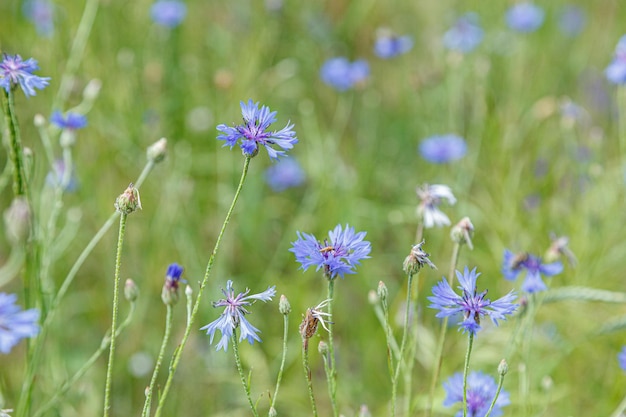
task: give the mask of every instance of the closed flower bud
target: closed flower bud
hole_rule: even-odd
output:
[[[137,298],[139,294],[139,290],[137,286],[133,280],[131,279],[127,279],[125,283],[124,290],[124,295],[126,299],[130,302],[134,302]]]
[[[34,117],[34,125],[39,128],[44,127],[46,123],[46,120],[44,116],[40,114],[36,114]]]
[[[268,413],[268,416],[271,417],[277,417],[278,414],[275,408],[273,407],[271,407]]]
[[[504,376],[508,371],[508,364],[505,359],[502,359],[499,365],[498,366],[498,374],[502,376]]]
[[[115,207],[117,211],[124,214],[128,214],[132,213],[138,209],[142,209],[139,193],[137,189],[131,183],[125,191],[119,196],[117,198],[115,202]]]
[[[165,305],[173,305],[177,303],[179,298],[178,290],[181,280],[181,276],[183,272],[183,267],[175,263],[173,263],[168,267],[164,284],[162,288],[162,292],[161,296],[162,300]]]
[[[281,295],[279,303],[279,312],[284,315],[288,315],[291,311],[291,307],[289,302],[285,295]]]
[[[450,235],[453,241],[460,244],[467,244],[470,249],[473,249],[472,241],[471,239],[474,233],[474,227],[469,218],[464,216],[451,230]]]
[[[423,241],[418,244],[412,246],[410,253],[405,259],[403,264],[403,268],[404,272],[408,275],[412,275],[418,272],[424,265],[428,265],[433,269],[437,269],[435,265],[428,259],[430,255],[422,250],[422,247],[425,241]]]
[[[318,347],[318,351],[321,355],[326,356],[329,352],[329,348],[327,343],[323,341],[320,341]]]
[[[185,293],[186,297],[190,298],[193,294],[193,290],[192,289],[188,284],[185,289]]]
[[[6,237],[12,245],[25,244],[30,234],[31,222],[31,210],[27,200],[21,196],[17,196],[12,202],[9,208],[4,212],[5,230]]]
[[[147,152],[147,156],[148,160],[157,163],[162,161],[165,157],[167,153],[167,138],[161,138],[150,146],[148,147]]]
[[[377,289],[377,294],[380,299],[384,302],[386,302],[388,295],[388,290],[386,286],[383,281],[379,281],[379,283]]]

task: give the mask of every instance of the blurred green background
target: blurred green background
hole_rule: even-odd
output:
[[[551,287],[577,285],[624,291],[624,182],[618,138],[616,90],[602,75],[620,36],[625,33],[626,5],[616,0],[577,1],[586,14],[586,24],[579,36],[567,37],[559,31],[557,19],[565,1],[544,2],[546,21],[536,33],[516,34],[506,27],[503,15],[512,2],[313,1],[187,1],[188,16],[174,31],[157,26],[150,20],[150,1],[102,0],[65,110],[79,103],[85,83],[97,77],[103,87],[73,150],[80,189],[63,198],[69,221],[80,221],[79,230],[65,254],[52,265],[52,279],[59,285],[82,249],[113,210],[114,200],[143,169],[146,147],[164,135],[170,152],[141,188],[143,210],[129,217],[122,263],[122,278],[134,278],[141,291],[137,316],[118,344],[113,403],[113,415],[138,414],[150,374],[131,369],[146,357],[154,359],[161,341],[165,312],[159,296],[167,265],[176,261],[185,267],[184,279],[196,290],[240,175],[243,158],[238,149],[222,148],[214,126],[240,122],[239,102],[250,98],[278,112],[276,130],[292,120],[300,142],[290,153],[306,171],[306,184],[277,194],[266,185],[265,170],[272,164],[263,151],[252,160],[249,175],[210,279],[197,325],[198,329],[222,313],[210,306],[230,278],[238,289],[259,292],[273,285],[292,302],[287,367],[277,405],[280,416],[310,415],[297,329],[303,312],[326,298],[325,281],[313,271],[302,272],[288,249],[298,230],[322,237],[339,222],[366,231],[373,251],[356,273],[337,283],[334,306],[340,411],[354,417],[362,403],[376,416],[387,415],[390,396],[384,335],[366,296],[382,280],[388,285],[393,313],[401,317],[406,283],[401,264],[413,243],[417,223],[415,187],[424,183],[451,185],[458,204],[443,208],[454,223],[468,215],[475,226],[474,251],[462,250],[459,265],[477,266],[482,275],[479,284],[494,299],[521,283],[504,281],[500,270],[504,248],[542,254],[550,244],[549,232],[568,236],[579,265],[551,279]],[[626,377],[615,359],[626,339],[623,332],[595,335],[598,326],[626,313],[622,305],[570,301],[544,305],[538,314],[531,354],[529,396],[524,398],[519,380],[519,355],[508,358],[510,369],[504,387],[512,396],[505,415],[609,415],[626,392]],[[94,352],[110,323],[116,232],[114,227],[98,246],[77,276],[46,343],[44,364],[37,378],[35,405],[44,399]],[[39,60],[39,75],[52,77],[50,86],[33,97],[16,96],[24,144],[34,150],[33,185],[41,188],[48,170],[32,117],[39,113],[48,118],[82,12],[82,1],[55,0],[55,32],[51,38],[40,37],[23,14],[21,0],[0,1],[0,49]],[[231,352],[215,352],[204,333],[197,330],[186,347],[165,415],[194,416],[249,415]],[[420,345],[415,370],[414,397],[422,405],[430,382],[437,319],[425,300],[435,282],[448,272],[452,245],[447,228],[425,231],[425,249],[439,269],[422,271],[419,284]],[[249,320],[262,331],[263,344],[241,345],[245,369],[252,369],[252,391],[265,415],[280,359],[282,328],[277,299],[271,303],[254,305]],[[102,358],[50,416],[97,415],[101,409],[106,359]],[[319,67],[335,55],[369,60],[371,73],[367,83],[347,92],[337,92],[319,80]],[[515,326],[516,317],[495,329],[488,323],[476,339],[472,368],[494,375]],[[478,49],[464,56],[447,51],[440,40],[459,15],[475,11],[486,34]],[[452,164],[434,165],[421,158],[416,148],[423,137],[452,132],[467,139],[468,155]],[[25,342],[0,359],[0,390],[8,407],[16,404],[24,368]],[[377,29],[382,26],[413,37],[415,44],[409,54],[385,61],[372,54]],[[442,380],[461,370],[467,338],[451,327],[445,348]],[[314,348],[311,359],[320,415],[330,414],[322,361]],[[570,99],[587,110],[586,120],[564,118],[560,105]],[[186,325],[183,301],[176,306],[175,329],[166,362]],[[441,416],[455,413],[441,406],[445,391],[437,389],[436,408]],[[0,198],[3,212],[13,199],[8,187]],[[1,290],[22,294],[19,278]],[[0,238],[0,261],[5,262],[10,246]],[[321,331],[312,346],[326,336]]]

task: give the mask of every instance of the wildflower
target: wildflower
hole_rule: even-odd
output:
[[[403,36],[394,36],[389,30],[381,29],[378,32],[374,47],[374,54],[383,59],[389,59],[406,53],[412,49],[413,45],[413,41],[411,37],[407,35]]]
[[[58,127],[65,130],[75,130],[83,128],[87,125],[87,120],[85,116],[77,113],[69,112],[64,116],[61,112],[55,111],[51,116],[50,121]]]
[[[428,265],[433,269],[437,269],[435,265],[430,261],[429,257],[430,255],[422,250],[422,247],[425,242],[423,241],[418,244],[412,246],[410,253],[405,259],[403,263],[403,269],[406,274],[414,274],[418,272],[423,266]]]
[[[429,137],[421,141],[419,147],[419,152],[423,158],[432,163],[443,164],[461,159],[467,153],[467,146],[465,140],[460,136],[453,134],[446,134],[444,135],[438,135]]]
[[[451,190],[448,186],[439,184],[433,185],[424,184],[423,186],[417,187],[416,192],[421,201],[417,208],[417,214],[426,228],[446,226],[450,225],[450,220],[438,207],[443,200],[447,200],[448,204],[452,205],[455,204],[456,200]]]
[[[316,272],[322,268],[327,279],[333,279],[338,275],[343,279],[345,274],[355,274],[355,267],[359,265],[362,259],[367,259],[371,249],[370,242],[363,240],[367,232],[355,233],[354,229],[346,224],[345,229],[339,224],[328,234],[329,238],[324,240],[323,245],[313,235],[297,232],[298,240],[292,243],[292,248],[288,249],[295,254],[296,259],[301,265],[301,269],[305,270],[312,266],[316,266]]]
[[[39,318],[39,310],[35,309],[23,310],[15,303],[17,299],[17,295],[0,292],[0,353],[8,354],[14,345],[18,343],[21,339],[37,335],[39,331],[39,326],[37,322]]]
[[[35,26],[37,33],[41,36],[48,37],[52,36],[54,29],[53,14],[54,16],[54,5],[48,0],[28,0],[23,5],[23,12],[27,19],[31,21]]]
[[[543,24],[544,18],[544,10],[538,6],[528,2],[523,2],[510,7],[506,13],[506,21],[509,27],[514,30],[519,32],[526,33],[534,32]]]
[[[158,24],[170,28],[176,28],[185,19],[187,11],[186,3],[176,0],[158,0],[151,6],[151,16],[153,21]]]
[[[213,307],[225,307],[224,311],[219,318],[199,330],[206,330],[210,338],[210,343],[212,343],[216,330],[220,331],[222,336],[216,347],[216,351],[222,348],[227,352],[228,342],[232,337],[236,328],[241,326],[240,342],[246,338],[251,345],[256,341],[261,341],[258,335],[260,331],[249,323],[245,317],[249,312],[245,307],[253,304],[257,299],[265,302],[270,301],[276,293],[275,286],[270,287],[265,291],[261,293],[248,296],[249,289],[235,296],[232,286],[233,281],[228,279],[226,289],[221,291],[226,298],[213,303]]]
[[[605,70],[605,75],[610,82],[616,84],[626,84],[626,35],[623,35],[618,42],[614,54],[613,60]]]
[[[481,372],[472,371],[467,375],[467,416],[472,417],[484,417],[489,409],[492,402],[497,392],[497,386],[496,382],[492,377]],[[442,405],[449,407],[458,402],[463,402],[463,374],[459,372],[450,377],[443,385],[447,395]],[[509,393],[501,389],[490,416],[497,417],[503,414],[501,408],[510,404]],[[463,416],[463,410],[459,410],[454,417],[459,417]]]
[[[63,187],[63,191],[69,192],[73,192],[77,190],[78,186],[78,183],[73,166],[68,178],[67,184],[62,184],[63,182],[66,169],[63,159],[58,159],[54,161],[53,169],[46,175],[45,181],[48,186],[53,187]]]
[[[321,324],[326,331],[329,331],[326,325],[326,319],[331,317],[331,314],[321,310],[330,303],[331,299],[328,299],[321,302],[315,307],[307,309],[306,313],[303,317],[303,320],[299,328],[302,338],[306,340],[311,338],[316,333],[318,324]]]
[[[241,139],[240,146],[245,156],[254,157],[258,152],[258,146],[263,145],[267,151],[271,160],[278,160],[279,157],[287,155],[285,150],[292,149],[294,144],[298,143],[295,131],[292,130],[294,126],[288,122],[286,126],[279,131],[267,131],[270,125],[276,121],[276,112],[271,112],[267,106],[263,106],[259,109],[259,104],[249,100],[247,104],[242,101],[240,104],[244,123],[240,125],[232,127],[221,124],[217,126],[217,130],[223,133],[216,138],[227,142],[223,145],[232,148]],[[277,150],[270,145],[276,145],[284,150]]]
[[[522,291],[530,293],[545,291],[547,287],[542,279],[542,275],[549,277],[560,273],[563,269],[562,263],[558,261],[550,263],[543,263],[541,258],[530,254],[524,253],[516,255],[505,248],[504,255],[504,259],[502,269],[505,279],[510,280],[515,280],[522,270],[526,270],[526,277],[524,282],[521,287]]]
[[[446,48],[464,53],[469,53],[481,43],[484,33],[478,22],[478,15],[475,13],[468,13],[458,18],[453,27],[444,34],[443,43]]]
[[[364,60],[358,60],[351,63],[346,57],[337,57],[328,60],[323,64],[320,70],[320,76],[323,82],[329,85],[339,91],[344,91],[354,87],[359,84],[364,82],[369,76],[369,64]]]
[[[132,183],[127,187],[127,188],[122,194],[118,196],[114,204],[117,211],[128,215],[134,212],[138,209],[142,209],[139,192]]]
[[[619,364],[622,369],[622,370],[626,371],[626,346],[624,346],[617,356]]]
[[[433,289],[433,296],[427,298],[433,303],[428,307],[440,310],[436,317],[440,318],[452,316],[458,313],[463,313],[464,320],[458,324],[461,330],[474,334],[480,330],[480,317],[488,315],[496,326],[499,320],[506,320],[505,316],[513,313],[518,306],[512,302],[516,296],[513,290],[506,295],[493,302],[486,298],[487,290],[477,294],[476,281],[480,273],[476,273],[476,268],[470,271],[466,266],[463,273],[455,271],[460,284],[458,289],[462,290],[462,297],[456,294],[445,279],[439,282]]]
[[[560,10],[558,24],[559,28],[563,34],[569,37],[573,37],[579,34],[583,30],[586,23],[586,17],[584,11],[580,7],[573,5],[566,5]]]
[[[281,159],[278,163],[272,165],[266,170],[265,175],[267,183],[274,191],[279,192],[283,191],[289,188],[300,186],[305,181],[305,174],[299,163],[293,158]]]
[[[42,89],[49,84],[50,77],[40,77],[33,74],[39,67],[36,60],[32,58],[23,61],[20,55],[12,55],[4,54],[3,60],[0,63],[0,87],[4,88],[8,93],[13,85],[19,85],[26,96],[36,96],[36,89]]]
[[[161,297],[164,304],[168,305],[172,305],[177,302],[179,297],[178,293],[179,285],[183,271],[183,267],[175,263],[171,263],[168,267],[166,275],[165,282],[162,288],[162,292]]]

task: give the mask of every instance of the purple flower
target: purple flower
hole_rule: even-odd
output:
[[[450,29],[444,34],[443,41],[445,47],[449,49],[465,53],[469,53],[482,42],[483,35],[483,29],[479,26],[478,19],[478,15],[475,13],[467,13],[459,18],[451,29]]]
[[[49,77],[40,77],[33,74],[33,72],[39,69],[37,61],[32,58],[23,61],[20,55],[12,55],[4,54],[3,60],[0,63],[0,87],[4,88],[8,93],[13,85],[19,85],[26,96],[36,96],[35,88],[42,89],[47,86],[50,79]]]
[[[432,136],[421,141],[419,148],[419,152],[423,158],[432,163],[442,164],[457,160],[463,157],[467,151],[467,146],[465,140],[460,136],[453,134]]]
[[[175,304],[178,300],[178,291],[180,282],[186,282],[181,278],[184,268],[176,263],[171,263],[168,267],[166,274],[165,282],[162,289],[162,294],[161,294],[163,302],[167,305],[171,305]]]
[[[506,13],[506,22],[510,28],[516,31],[524,33],[528,33],[536,31],[543,23],[545,14],[542,8],[531,3],[523,2],[510,7]]]
[[[623,35],[618,42],[614,54],[613,60],[605,70],[605,74],[607,78],[611,83],[618,84],[626,84],[626,35]]]
[[[305,270],[312,266],[316,266],[316,271],[322,269],[326,278],[333,279],[338,275],[343,279],[345,274],[353,274],[362,259],[367,259],[371,249],[370,242],[364,240],[366,232],[355,233],[354,229],[346,224],[345,229],[339,224],[329,234],[322,244],[312,234],[297,232],[298,240],[292,243],[292,248],[288,249],[295,254],[296,259],[301,265],[301,269]]]
[[[151,16],[153,21],[158,24],[169,28],[173,28],[179,25],[186,18],[187,8],[184,2],[176,0],[158,0],[151,6]]]
[[[499,320],[506,320],[505,316],[513,313],[518,306],[512,302],[516,297],[514,290],[501,298],[493,302],[486,298],[487,290],[477,294],[476,281],[480,273],[476,273],[476,268],[470,271],[466,266],[463,274],[456,270],[456,274],[460,284],[459,288],[462,292],[462,296],[456,295],[445,278],[433,287],[433,296],[427,298],[432,304],[428,307],[440,310],[436,317],[441,318],[463,313],[464,320],[458,324],[461,329],[475,335],[480,329],[480,317],[488,315],[496,326]]]
[[[563,269],[563,265],[560,261],[544,264],[540,257],[525,253],[517,255],[506,249],[504,250],[504,259],[502,269],[505,279],[510,280],[515,280],[522,270],[526,270],[526,277],[521,289],[525,292],[531,293],[543,291],[548,289],[542,279],[542,275],[549,277],[560,273]]]
[[[422,221],[426,228],[438,227],[450,225],[450,219],[438,208],[444,199],[451,205],[455,204],[456,200],[449,186],[438,184],[433,185],[425,184],[415,189],[418,197],[421,201],[417,208],[417,215]]]
[[[62,159],[58,159],[54,161],[53,170],[49,171],[46,177],[45,181],[48,186],[54,187],[61,186],[64,178],[65,172],[65,164]],[[68,181],[63,190],[67,192],[73,192],[77,190],[78,186],[78,182],[75,175],[73,167],[68,180]]]
[[[53,20],[54,8],[53,4],[48,0],[28,0],[23,5],[23,11],[28,20],[29,20],[34,24],[38,34],[45,37],[51,37],[54,31],[54,24]]]
[[[481,372],[477,372],[473,371],[468,374],[467,381],[467,415],[470,417],[484,417],[486,414],[497,392],[497,386],[496,382],[492,377]],[[463,374],[459,372],[450,377],[443,385],[447,395],[442,405],[449,407],[458,402],[463,402]],[[510,404],[509,394],[506,390],[501,390],[495,404],[490,416],[497,417],[503,414],[501,408]],[[459,410],[454,417],[459,417],[463,416],[463,410]]]
[[[35,309],[26,310],[22,311],[20,307],[14,303],[17,301],[17,295],[0,292],[0,353],[7,354],[11,351],[12,347],[18,343],[21,339],[37,335],[39,331],[39,326],[37,322],[39,319],[39,311]]]
[[[294,144],[299,142],[293,129],[294,125],[288,122],[286,126],[279,131],[268,131],[269,126],[276,121],[276,112],[271,112],[267,106],[263,106],[259,109],[259,103],[254,103],[250,99],[247,104],[242,101],[240,104],[244,123],[233,127],[222,124],[217,126],[217,130],[223,133],[216,138],[227,142],[223,145],[232,148],[239,141],[243,154],[249,157],[255,156],[258,152],[259,145],[263,145],[267,151],[271,160],[278,160],[279,157],[287,155],[285,151],[293,148]],[[276,145],[284,150],[276,150],[271,145]]]
[[[579,34],[583,30],[586,23],[586,17],[584,11],[580,7],[572,5],[566,5],[560,10],[558,21],[559,28],[564,35],[571,37],[573,37]]]
[[[412,49],[413,45],[413,39],[409,36],[395,36],[387,30],[380,30],[374,45],[374,54],[383,59],[389,59],[406,53]]]
[[[280,192],[292,187],[296,187],[302,184],[305,179],[305,174],[299,163],[294,158],[285,158],[270,166],[266,171],[266,180],[270,187],[276,192]]]
[[[617,356],[618,362],[622,370],[626,371],[626,346],[624,346]]]
[[[247,295],[251,291],[248,289],[243,293],[239,293],[236,297],[232,287],[233,281],[228,279],[226,289],[221,291],[226,298],[213,303],[213,307],[225,307],[224,311],[219,318],[199,330],[206,330],[210,338],[210,343],[212,343],[216,330],[221,331],[221,338],[216,347],[216,351],[222,348],[227,351],[229,341],[233,336],[234,332],[237,327],[241,327],[241,332],[239,342],[245,339],[252,345],[255,341],[262,341],[258,335],[260,331],[249,323],[245,317],[249,312],[245,307],[253,304],[257,299],[265,302],[270,301],[276,293],[275,286],[270,287],[265,291],[259,294]]]
[[[354,87],[356,85],[364,82],[369,76],[369,64],[364,60],[359,60],[351,62],[346,58],[342,57],[338,57],[327,60],[322,66],[320,72],[320,76],[323,82],[333,87],[339,91],[344,91]]]
[[[87,120],[86,116],[76,113],[68,112],[64,117],[60,111],[55,111],[51,116],[50,121],[58,127],[62,129],[75,130],[83,128],[87,125]]]

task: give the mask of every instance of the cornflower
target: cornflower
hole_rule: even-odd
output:
[[[64,177],[66,168],[65,163],[62,159],[56,159],[53,164],[53,168],[46,176],[45,181],[48,186],[55,187],[62,185],[62,181]],[[76,178],[75,171],[72,166],[68,183],[64,187],[63,191],[68,192],[73,192],[77,190],[78,186],[78,181]]]
[[[388,59],[404,54],[411,50],[413,46],[413,41],[411,37],[407,35],[403,36],[397,36],[386,29],[380,29],[377,34],[377,38],[374,47],[374,52],[379,58]]]
[[[560,10],[558,24],[560,31],[568,37],[573,37],[581,33],[586,23],[586,16],[583,9],[574,5],[566,5]]]
[[[623,35],[618,42],[614,54],[613,60],[605,70],[605,74],[607,78],[611,83],[618,84],[626,84],[626,35]]]
[[[505,248],[502,270],[505,279],[510,280],[515,280],[522,270],[526,270],[526,276],[521,288],[523,292],[531,293],[545,291],[547,287],[542,279],[542,275],[549,277],[559,274],[563,269],[563,264],[559,261],[548,263],[544,263],[540,257],[526,253],[516,255]]]
[[[35,309],[31,309],[22,311],[20,307],[16,305],[17,295],[0,292],[0,353],[7,354],[11,351],[12,347],[18,343],[21,339],[37,335],[39,331],[39,326],[37,322],[39,319],[39,310]]]
[[[317,271],[323,268],[324,274],[327,279],[332,280],[338,275],[343,279],[345,274],[352,274],[356,272],[355,267],[359,265],[362,259],[367,259],[371,249],[370,242],[364,240],[366,232],[355,233],[354,229],[346,224],[345,229],[339,224],[328,234],[328,239],[324,239],[323,243],[319,242],[314,235],[305,233],[297,232],[298,239],[294,242],[289,250],[295,254],[296,259],[301,265],[301,269],[305,270],[314,265]]]
[[[62,129],[74,130],[84,128],[87,124],[87,118],[83,115],[77,113],[69,112],[64,116],[60,111],[54,111],[51,116],[50,121],[58,127]]]
[[[175,304],[178,300],[179,296],[178,292],[179,286],[181,281],[184,282],[181,278],[184,268],[176,263],[171,263],[168,267],[164,284],[162,288],[162,295],[161,293],[162,301],[167,305],[171,305]]]
[[[20,55],[12,55],[4,54],[3,60],[0,63],[0,87],[4,88],[8,93],[13,86],[19,85],[26,96],[36,96],[36,89],[42,89],[49,84],[50,77],[40,77],[33,74],[39,67],[36,60],[32,58],[23,61]]]
[[[450,220],[438,207],[444,199],[451,205],[455,204],[456,200],[450,188],[445,185],[436,184],[434,185],[425,184],[416,189],[417,196],[421,201],[417,208],[417,214],[426,228],[446,226],[450,225]]]
[[[484,33],[478,22],[478,15],[475,13],[468,13],[458,18],[453,27],[444,34],[443,43],[446,48],[464,53],[469,53],[479,45],[482,40]]]
[[[462,158],[467,153],[467,144],[463,138],[454,134],[446,134],[444,135],[438,135],[429,137],[420,142],[419,149],[421,156],[429,162],[433,163],[442,164],[458,160]]]
[[[467,406],[468,410],[467,415],[470,417],[484,417],[490,406],[497,391],[497,386],[496,382],[492,377],[481,372],[472,372],[468,374],[467,385]],[[459,372],[455,374],[442,384],[447,394],[442,405],[449,407],[458,402],[463,402],[463,374]],[[495,404],[490,416],[495,417],[501,416],[502,412],[501,408],[510,404],[509,394],[506,390],[501,390]],[[459,410],[454,417],[459,417],[463,416],[463,410]]]
[[[518,307],[512,302],[516,297],[514,290],[494,302],[486,298],[487,290],[477,294],[476,283],[477,279],[480,274],[476,272],[476,268],[470,271],[466,265],[463,273],[455,271],[461,286],[457,287],[462,291],[462,296],[455,294],[445,278],[433,287],[433,295],[427,298],[432,304],[428,307],[440,310],[436,315],[437,318],[449,317],[459,313],[463,314],[464,320],[459,323],[459,329],[475,335],[480,329],[480,316],[489,316],[494,324],[498,326],[498,320],[506,320],[505,316],[513,313]]]
[[[288,159],[283,159],[268,168],[265,173],[266,181],[268,184],[274,191],[279,192],[283,191],[289,188],[300,186],[305,180],[305,173],[298,162],[293,158],[286,158]]]
[[[23,11],[28,20],[30,20],[35,26],[37,32],[40,36],[51,37],[54,31],[54,24],[53,20],[54,14],[54,7],[50,0],[28,0],[23,5]]]
[[[525,2],[521,3],[517,3],[509,8],[506,13],[506,22],[510,28],[516,31],[524,33],[528,33],[536,31],[543,23],[545,14],[543,9],[529,2]]]
[[[285,151],[293,148],[294,144],[299,142],[293,129],[294,125],[288,122],[286,126],[279,131],[268,131],[269,126],[276,121],[276,112],[271,112],[267,106],[262,106],[259,110],[259,104],[249,100],[248,103],[241,102],[240,104],[244,123],[233,127],[223,124],[217,125],[217,130],[223,133],[216,138],[219,140],[225,140],[224,146],[230,146],[231,149],[239,140],[243,154],[249,157],[255,156],[258,152],[259,145],[265,146],[271,160],[278,160],[279,157],[287,155]],[[276,150],[271,145],[276,145],[284,150]]]
[[[199,330],[205,330],[210,337],[210,343],[212,343],[216,330],[220,331],[222,336],[216,347],[216,351],[222,349],[227,352],[228,343],[237,327],[241,327],[241,332],[239,342],[245,339],[252,345],[255,341],[262,342],[258,334],[259,330],[249,323],[245,317],[249,312],[245,307],[253,304],[257,299],[265,302],[270,301],[276,293],[275,286],[270,287],[265,291],[258,294],[248,295],[249,289],[235,296],[232,286],[233,281],[228,279],[226,289],[222,291],[225,298],[213,303],[213,307],[225,307],[224,311],[219,318]]]
[[[626,371],[626,346],[624,346],[617,356],[618,362],[622,370]]]
[[[368,62],[362,59],[351,62],[346,57],[336,57],[328,60],[323,64],[320,70],[320,76],[323,82],[329,85],[339,91],[344,91],[353,88],[357,85],[363,83],[369,76],[370,71]]]
[[[157,0],[151,7],[151,16],[153,21],[158,24],[165,27],[172,28],[176,27],[182,23],[186,16],[187,10],[185,3],[177,0]]]

